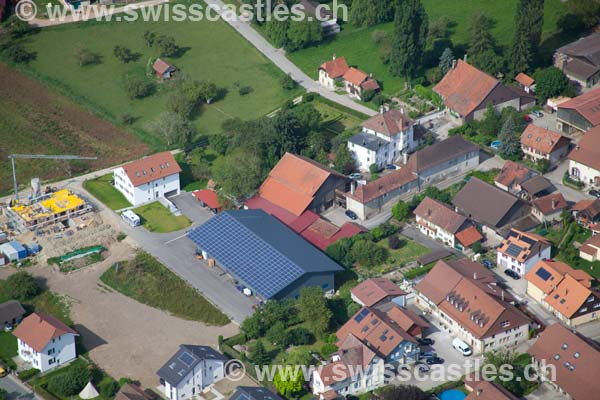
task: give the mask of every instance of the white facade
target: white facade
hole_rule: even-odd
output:
[[[416,216],[416,221],[420,231],[425,235],[430,237],[442,241],[446,245],[450,247],[454,247],[456,239],[454,234],[446,231],[440,227],[423,218]]]
[[[343,83],[343,79],[341,77],[337,79],[332,79],[327,72],[323,69],[319,69],[319,83],[324,87],[330,90],[336,90],[336,81],[341,82]]]
[[[368,171],[371,164],[376,164],[382,170],[386,165],[393,164],[397,161],[401,161],[405,164],[404,156],[415,150],[414,133],[412,124],[406,131],[401,131],[392,136],[386,135],[367,128],[363,128],[362,132],[369,135],[373,135],[383,143],[375,151],[358,143],[348,141],[348,147],[356,162],[358,168],[362,171]]]
[[[329,378],[323,379],[320,374],[320,369],[313,372],[311,384],[313,393],[318,399],[320,394],[330,391],[335,391],[341,397],[349,395],[356,395],[368,392],[378,388],[385,384],[385,367],[384,360],[376,356],[367,367],[363,369],[360,365],[348,367],[360,372],[351,377],[343,380],[332,382],[324,382],[324,380],[329,380]],[[336,373],[341,376],[345,370],[341,368]]]
[[[510,269],[516,272],[521,276],[523,276],[537,264],[540,260],[545,259],[551,259],[551,246],[549,246],[543,250],[539,253],[535,255],[532,255],[529,259],[522,263],[508,255],[504,254],[499,251],[497,253],[497,265],[503,269]]]
[[[160,178],[138,186],[134,186],[122,167],[118,167],[113,171],[114,181],[114,187],[122,193],[130,203],[134,206],[154,201],[161,197],[165,197],[165,194],[172,195],[176,195],[180,193],[180,187],[179,174],[177,173],[164,177]]]
[[[175,386],[165,381],[164,386],[166,399],[177,400],[191,399],[199,394],[208,386],[224,378],[225,374],[224,369],[224,361],[218,360],[205,359],[198,363],[187,375],[184,379]]]
[[[70,361],[77,357],[76,353],[75,334],[67,333],[63,335],[51,340],[44,348],[41,352],[38,352],[20,339],[18,339],[18,356],[24,361],[31,364],[33,368],[39,369],[42,373],[57,367]]]
[[[572,178],[581,182],[582,182],[587,186],[600,186],[600,171],[594,169],[578,162],[573,160],[569,160],[569,173]]]

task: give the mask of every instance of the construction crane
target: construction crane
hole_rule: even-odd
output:
[[[18,200],[18,187],[16,175],[15,159],[41,159],[64,160],[96,160],[98,157],[87,157],[72,155],[57,155],[23,154],[11,154],[7,156],[11,161],[12,167],[13,181],[14,187],[15,199]]]

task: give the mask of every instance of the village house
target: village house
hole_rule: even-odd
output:
[[[142,390],[140,386],[134,383],[125,383],[119,390],[115,396],[115,400],[156,400],[152,392],[149,393],[143,390]]]
[[[557,108],[557,129],[561,132],[569,134],[579,131],[586,132],[600,124],[600,88],[597,88],[580,95],[568,101],[561,103]]]
[[[587,228],[600,222],[600,199],[595,199],[593,200],[583,200],[578,202],[571,207],[571,212],[573,216],[577,221],[581,225]]]
[[[519,111],[535,104],[535,99],[523,91],[505,86],[498,80],[462,60],[458,60],[438,84],[432,90],[441,96],[447,109],[447,113],[454,118],[461,124],[482,119],[485,113],[487,106],[491,104],[498,112],[507,107],[512,107]]]
[[[600,363],[600,352],[596,344],[582,335],[557,323],[546,328],[528,351],[532,358],[532,363],[540,380],[571,399],[576,400],[589,400],[594,393],[600,393],[600,381],[597,375],[597,367]]]
[[[371,75],[364,72],[359,69],[351,67],[345,72],[343,78],[345,85],[345,89],[349,96],[355,99],[362,99],[363,93],[369,90],[376,92],[380,91],[380,87],[376,80]]]
[[[351,299],[362,306],[371,307],[387,303],[392,302],[401,306],[405,306],[407,293],[402,290],[394,283],[388,279],[384,278],[371,278],[360,283],[351,290]]]
[[[113,172],[114,180],[114,187],[125,196],[126,199],[134,206],[180,194],[180,185],[179,174],[182,170],[170,152],[166,151],[145,157],[116,168]]]
[[[510,269],[516,272],[521,276],[527,274],[541,259],[547,259],[551,257],[552,245],[548,240],[539,235],[520,231],[515,229],[511,229],[507,237],[497,249],[497,265],[502,269]]]
[[[520,72],[515,78],[515,80],[520,88],[526,92],[527,93],[534,93],[535,91],[535,79],[526,74],[522,72]]]
[[[322,64],[319,68],[319,81],[320,85],[332,91],[344,86],[343,77],[350,67],[347,63],[345,57],[337,57],[334,54],[333,59]]]
[[[515,300],[499,286],[494,274],[480,264],[466,259],[448,261],[439,261],[434,267],[415,287],[416,301],[417,306],[438,320],[442,327],[472,347],[474,353],[478,353],[515,346],[527,341],[530,321],[528,317],[510,303]]]
[[[542,175],[537,175],[532,178],[527,180],[521,184],[521,190],[518,196],[527,201],[532,201],[538,198],[548,196],[556,191],[556,187],[546,178]]]
[[[565,263],[548,259],[542,259],[524,276],[527,282],[527,294],[551,312],[564,323],[570,326],[576,326],[600,318],[600,293],[593,286],[593,278],[583,270],[574,269]]]
[[[568,204],[561,192],[557,192],[541,197],[537,198],[532,201],[532,214],[542,223],[553,223],[561,221],[563,211],[568,210]]]
[[[164,60],[157,58],[152,67],[157,77],[165,80],[170,79],[177,70],[175,66]]]
[[[600,235],[596,234],[590,238],[583,243],[579,250],[579,254],[580,258],[590,262],[594,262],[600,260]]]
[[[10,300],[0,304],[0,330],[10,329],[14,326],[21,322],[25,314],[25,310],[19,302],[15,300]]]
[[[17,337],[18,347],[18,356],[32,368],[39,369],[42,373],[58,367],[69,362],[77,357],[76,350],[75,337],[80,335],[77,332],[53,316],[39,313],[33,313],[24,319],[15,329],[12,334]]]
[[[501,189],[517,196],[519,196],[523,189],[522,185],[529,180],[538,175],[536,172],[519,163],[509,160],[507,160],[504,164],[501,170],[494,179],[494,184]]]
[[[344,57],[337,58],[334,54],[333,59],[322,64],[319,68],[319,83],[324,87],[330,90],[344,89],[350,97],[360,99],[365,91],[370,90],[377,92],[380,90],[380,86],[372,76],[354,67],[350,67]]]
[[[550,166],[556,165],[566,157],[570,149],[570,139],[567,138],[556,132],[533,125],[529,124],[522,134],[521,139],[521,148],[526,158],[534,162],[542,160],[547,160]]]
[[[519,400],[521,399],[499,384],[485,379],[475,379],[475,375],[470,375],[464,381],[465,389],[470,392],[463,400]]]
[[[201,394],[206,387],[225,378],[225,364],[227,358],[215,350],[207,346],[191,345],[180,345],[178,350],[157,372],[161,384],[164,388],[164,394],[167,399],[174,400],[192,399],[194,397]]]
[[[583,183],[587,186],[597,187],[600,186],[600,125],[586,133],[581,140],[569,154],[569,173],[571,178],[575,180]],[[599,117],[600,115],[600,102],[599,104]]]
[[[467,249],[475,243],[482,241],[483,237],[477,230],[473,223],[467,218],[455,212],[452,208],[441,202],[427,197],[425,198],[414,211],[417,225],[422,233],[434,239],[442,241],[447,246],[461,250]]]
[[[581,87],[590,88],[600,81],[600,33],[593,33],[588,36],[566,45],[556,50],[554,56],[554,65],[564,73],[570,80],[578,83]]]

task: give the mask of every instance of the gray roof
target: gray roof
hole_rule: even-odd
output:
[[[280,396],[263,387],[255,387],[239,386],[229,400],[283,400]]]
[[[380,147],[388,144],[388,142],[374,135],[362,132],[361,132],[349,138],[349,142],[359,146],[364,147],[372,151],[377,151]]]
[[[225,356],[208,346],[190,345],[180,345],[179,350],[156,372],[159,377],[173,386],[177,386],[180,382],[184,380],[197,364],[204,360],[219,360],[224,362],[227,360]]]
[[[0,323],[7,321],[11,321],[14,319],[19,319],[25,314],[25,310],[17,300],[11,300],[4,303],[0,304]]]
[[[554,188],[553,184],[546,178],[542,175],[538,175],[528,180],[521,184],[522,189],[526,191],[530,195],[534,195],[539,193],[543,191],[552,191]]]
[[[572,57],[576,57],[584,59],[591,64],[596,66],[600,66],[600,33],[594,33],[586,37],[580,39],[564,46],[558,49],[556,53],[562,54],[566,54]]]
[[[308,274],[333,273],[344,269],[274,217],[259,209],[227,211],[220,213],[204,224],[188,233],[188,237],[202,250],[217,261],[219,265],[232,274],[266,299],[272,298],[298,280]]]
[[[471,178],[467,184],[456,195],[453,200],[453,204],[465,215],[478,222],[493,227],[498,227],[503,218],[508,214],[513,207],[519,203],[519,199],[511,194],[500,189],[476,178]]]
[[[409,160],[408,165],[414,173],[422,173],[422,172],[451,160],[465,155],[469,153],[479,151],[479,147],[466,140],[461,135],[456,135],[448,138],[440,142],[436,143],[414,153]]]

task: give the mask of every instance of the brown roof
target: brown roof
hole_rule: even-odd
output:
[[[173,175],[182,171],[180,167],[170,152],[166,151],[165,152],[157,153],[129,163],[122,166],[126,174],[132,183],[134,187],[137,187],[155,180]]]
[[[547,366],[553,365],[556,372],[555,383],[576,400],[589,400],[592,393],[600,393],[600,380],[597,376],[597,369],[600,364],[600,351],[583,337],[558,323],[550,326],[543,331],[528,352],[538,361],[544,361]]]
[[[359,185],[356,189],[354,195],[350,192],[346,193],[346,196],[360,202],[360,203],[365,204],[388,193],[417,180],[416,176],[409,168],[404,167],[379,178],[364,185]]]
[[[534,200],[533,203],[534,207],[538,209],[542,214],[547,215],[553,214],[561,211],[567,208],[568,204],[561,192],[557,192]]]
[[[1,304],[0,305],[0,324],[5,322],[5,321],[9,322],[15,319],[19,319],[25,314],[25,310],[19,302],[15,300],[10,300]],[[0,325],[0,329],[4,329],[4,327]]]
[[[515,78],[516,81],[522,85],[526,87],[528,87],[532,86],[535,82],[535,80],[531,77],[526,74],[521,72]]]
[[[388,316],[404,330],[410,332],[415,326],[423,329],[427,329],[432,326],[419,315],[412,311],[398,305],[392,304],[386,312]]]
[[[277,164],[270,172],[269,175],[259,189],[259,196],[282,208],[298,216],[302,214],[312,202],[317,192],[329,177],[333,175],[346,179],[337,172],[303,156],[286,153]]]
[[[595,170],[600,171],[600,125],[588,131],[574,149],[570,153],[568,157],[569,159],[577,162],[592,168]],[[600,109],[600,102],[599,104],[599,111]]]
[[[571,211],[575,211],[580,214],[584,214],[586,218],[590,219],[594,219],[600,215],[600,199],[594,199],[592,200],[582,200],[578,202],[572,206]]]
[[[34,313],[24,319],[13,332],[14,335],[38,352],[41,352],[50,341],[63,335],[69,333],[78,336],[78,333],[54,317],[46,314]]]
[[[172,71],[177,70],[175,66],[159,58],[157,58],[153,65],[153,69],[158,73],[162,75],[163,74],[170,70]]]
[[[348,71],[349,67],[344,56],[339,58],[335,58],[322,64],[320,68],[326,72],[330,78],[335,79],[341,77]]]
[[[455,68],[450,69],[444,78],[432,89],[444,99],[446,106],[464,116],[469,115],[479,107],[492,90],[499,84],[498,80],[461,60],[458,60]]]
[[[483,240],[484,239],[481,233],[477,229],[474,225],[469,225],[467,228],[460,231],[455,234],[456,239],[465,247],[469,247],[475,243]]]
[[[414,212],[415,215],[441,228],[447,232],[454,234],[460,229],[467,220],[467,218],[457,213],[447,205],[441,202],[428,197],[425,197]]]
[[[518,400],[519,398],[500,385],[483,379],[473,382],[466,380],[465,384],[474,390],[463,400]]]
[[[521,144],[539,151],[544,154],[550,154],[565,146],[569,145],[570,141],[569,139],[556,132],[543,128],[537,126],[533,124],[529,124],[521,135]]]
[[[493,186],[479,179],[472,177],[463,188],[456,195],[453,200],[453,204],[464,214],[478,222],[488,225],[492,227],[497,227],[505,217],[515,206],[519,204],[519,199],[511,194]]]
[[[377,91],[381,89],[378,83],[375,79],[369,78],[361,84],[362,89],[365,90],[370,90]]]
[[[532,233],[520,231],[513,228],[510,231],[506,239],[503,240],[501,244],[497,249],[498,253],[504,254],[522,263],[537,255],[542,251],[552,246],[549,241],[542,236]],[[521,251],[516,255],[506,252],[510,248],[514,249],[517,248]]]
[[[351,66],[344,74],[343,79],[353,84],[354,85],[359,86],[369,78],[368,74],[356,68],[352,67]]]
[[[513,186],[522,184],[536,175],[536,173],[523,165],[514,161],[508,160],[504,164],[501,170],[498,174],[494,179],[495,182],[511,189]]]
[[[600,248],[600,235],[595,235],[586,240],[583,245],[592,246],[590,247],[595,248],[593,254],[595,254]]]
[[[371,278],[362,282],[352,289],[351,293],[365,306],[370,307],[378,303],[387,297],[396,297],[406,295],[406,293],[398,287],[398,286],[388,279],[382,278]]]
[[[521,188],[531,196],[534,196],[543,191],[550,191],[555,188],[552,183],[548,179],[541,175],[537,175],[530,179],[529,179],[521,184]]]
[[[600,88],[596,88],[559,105],[558,109],[571,109],[575,110],[591,123],[593,127],[600,124]]]
[[[391,110],[380,113],[368,119],[362,123],[362,127],[387,136],[393,136],[405,130],[410,126],[412,122],[402,110],[392,109]]]
[[[136,384],[126,383],[128,384],[123,385],[116,395],[114,400],[152,400],[155,398],[150,395],[143,390]]]
[[[479,151],[479,147],[468,141],[459,135],[455,135],[448,138],[442,141],[426,147],[412,154],[407,165],[414,173],[421,173],[431,168],[447,162],[451,160],[472,152]]]
[[[600,66],[600,33],[592,33],[592,34],[568,44],[558,49],[556,52],[560,54],[565,54],[574,57],[580,58],[585,60],[591,64],[598,66]]]

